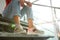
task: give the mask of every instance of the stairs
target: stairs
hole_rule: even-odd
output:
[[[41,35],[30,35],[26,34],[14,33],[10,33],[4,32],[0,32],[0,40],[47,40],[49,38],[54,38],[54,36]]]
[[[14,33],[13,29],[14,31],[14,27],[12,27],[12,24],[14,24],[14,22],[5,18],[2,18],[2,15],[0,15],[0,40],[47,40],[49,38],[53,38],[55,36],[43,35],[39,34],[41,35],[37,34],[39,35],[30,35],[26,34]],[[26,22],[21,21],[21,25],[24,27],[25,31],[28,25]]]

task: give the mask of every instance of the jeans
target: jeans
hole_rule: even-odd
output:
[[[14,16],[19,16],[21,19],[26,13],[27,17],[27,20],[29,18],[33,19],[33,15],[32,8],[27,6],[24,6],[22,10],[20,10],[20,4],[18,0],[14,0],[16,1],[12,0],[9,5],[5,8],[2,14],[2,16],[9,19],[13,19]]]

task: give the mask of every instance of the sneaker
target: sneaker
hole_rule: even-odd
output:
[[[24,28],[21,29],[21,25],[20,27],[16,27],[14,30],[15,34],[16,33],[26,34],[26,30],[22,29]]]
[[[39,34],[44,34],[44,31],[39,30],[35,28],[36,29],[32,28],[28,28],[27,33],[28,34],[34,34],[32,35]]]

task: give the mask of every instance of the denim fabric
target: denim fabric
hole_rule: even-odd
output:
[[[17,15],[18,16],[22,18],[25,14],[27,14],[27,18],[29,18],[33,19],[33,17],[32,8],[26,6],[25,5],[21,11],[20,9],[20,5],[19,0],[12,0],[10,4],[4,9],[2,16],[9,19],[13,19],[13,17]]]

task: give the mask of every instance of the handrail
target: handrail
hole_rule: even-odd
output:
[[[52,6],[44,5],[32,3],[34,5],[39,6],[48,7],[53,8],[60,9],[60,7],[56,7]]]

